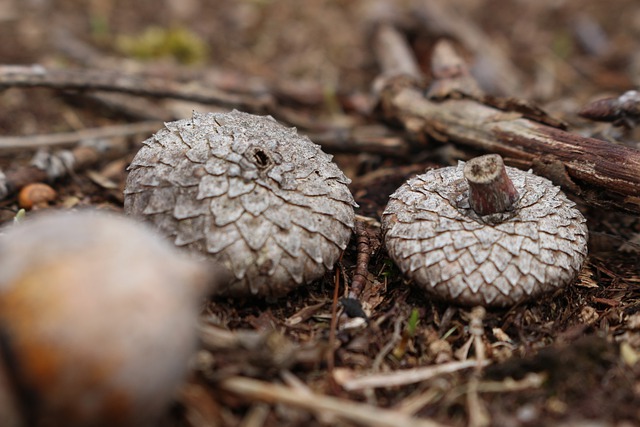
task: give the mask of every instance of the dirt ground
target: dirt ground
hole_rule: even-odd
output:
[[[334,314],[334,273],[277,301],[210,300],[203,309],[203,350],[195,357],[193,374],[164,423],[177,426],[235,426],[360,425],[331,411],[228,391],[218,385],[222,379],[239,375],[367,405],[448,425],[541,426],[632,426],[640,423],[640,218],[632,213],[590,206],[571,194],[588,221],[591,252],[578,280],[565,290],[506,310],[479,312],[437,301],[405,282],[383,249],[376,226],[389,195],[409,177],[430,167],[447,166],[477,154],[462,146],[436,141],[410,141],[410,148],[384,153],[378,149],[341,149],[330,129],[382,123],[371,107],[375,101],[373,88],[380,70],[371,41],[376,24],[390,22],[405,35],[427,79],[433,46],[442,37],[452,40],[470,64],[474,77],[486,93],[533,101],[568,124],[570,131],[638,148],[639,131],[590,122],[577,116],[577,111],[590,100],[619,95],[640,85],[640,6],[635,0],[603,1],[400,0],[396,1],[296,0],[211,1],[191,0],[138,1],[106,0],[2,0],[0,4],[0,64],[37,64],[54,68],[85,68],[132,73],[189,84],[194,81],[253,99],[270,93],[282,108],[276,118],[297,127],[329,151],[352,181],[351,189],[360,207],[356,213],[370,219],[365,233],[373,250],[362,300],[368,321],[354,327],[353,310],[341,305]],[[146,120],[160,121],[189,117],[192,111],[221,110],[219,106],[169,99],[151,100],[133,95],[40,88],[6,88],[0,91],[0,136],[22,136],[59,133]],[[121,154],[49,183],[58,193],[48,208],[96,207],[121,211],[126,165],[150,131],[112,140],[127,147]],[[476,358],[479,344],[490,364],[482,370],[465,369],[395,386],[348,390],[344,385],[355,374],[385,373]],[[355,237],[337,267],[340,297],[353,276],[357,253]],[[34,151],[15,150],[0,157],[1,168],[25,166]],[[11,221],[19,208],[15,193],[0,202],[0,221]],[[232,346],[223,346],[215,338],[224,333],[243,335]],[[481,335],[474,335],[473,322],[481,322]]]

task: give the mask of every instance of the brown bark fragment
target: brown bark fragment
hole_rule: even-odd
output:
[[[606,141],[585,137],[548,126],[482,104],[472,99],[451,99],[440,102],[433,102],[425,98],[420,89],[390,84],[382,104],[388,117],[411,125],[410,129],[434,138],[448,141],[523,161],[530,165],[537,159],[544,157],[552,161],[560,161],[564,166],[570,178],[576,181],[582,192],[592,194],[586,201],[599,206],[613,206],[634,212],[640,212],[640,151],[634,148],[612,144]]]

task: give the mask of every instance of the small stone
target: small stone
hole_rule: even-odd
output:
[[[132,161],[125,191],[125,213],[147,219],[178,245],[206,255],[223,265],[232,273],[233,279],[228,287],[221,287],[219,293],[234,296],[260,295],[280,296],[300,285],[317,279],[333,266],[348,243],[354,224],[354,200],[347,186],[350,181],[318,146],[292,128],[284,127],[268,116],[260,116],[234,111],[229,113],[194,114],[192,118],[169,123],[153,137],[143,142],[143,146]]]

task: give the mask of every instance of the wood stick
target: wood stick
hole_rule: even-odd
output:
[[[455,361],[440,365],[428,366],[410,369],[399,370],[395,371],[376,374],[372,374],[339,381],[339,383],[345,390],[352,391],[370,388],[378,388],[399,386],[421,382],[440,375],[479,366],[485,366],[489,363],[485,361],[481,362],[474,360],[467,360],[463,361]]]
[[[305,409],[318,414],[332,414],[349,421],[368,426],[381,427],[394,427],[398,426],[415,427],[441,427],[445,425],[427,419],[408,416],[397,411],[389,410],[358,402],[313,393],[313,394],[302,393],[292,388],[243,377],[233,377],[220,382],[219,386],[225,390],[244,397],[274,404],[281,403]]]
[[[521,161],[530,166],[539,161],[550,163],[559,162],[569,176],[579,188],[578,192],[586,202],[594,205],[608,207],[612,205],[631,212],[640,213],[640,150],[592,138],[587,138],[498,110],[470,99],[452,99],[441,102],[433,102],[424,98],[422,92],[414,88],[404,88],[389,95],[387,115],[391,117],[409,117],[412,128],[431,136]],[[547,175],[550,179],[554,180],[554,175]]]
[[[119,92],[142,96],[179,99],[208,104],[212,104],[230,108],[236,108],[256,113],[268,111],[273,99],[268,95],[260,97],[254,96],[245,96],[223,92],[214,88],[184,84],[169,80],[94,69],[48,69],[40,65],[23,66],[13,65],[0,66],[0,88],[13,87],[42,87],[67,90],[85,90],[115,92]]]
[[[424,140],[426,136],[437,141],[450,142],[491,153],[501,154],[505,158],[515,159],[521,167],[543,166],[536,171],[582,197],[587,203],[602,207],[615,207],[634,213],[640,213],[640,150],[592,138],[587,138],[526,118],[516,111],[505,111],[486,105],[477,99],[468,98],[434,101],[426,98],[422,89],[411,77],[403,76],[389,79],[383,92],[380,105],[388,121],[402,123],[406,129]],[[393,56],[392,52],[378,52],[379,56]],[[379,46],[389,46],[391,43],[384,43]]]
[[[518,91],[522,86],[522,77],[517,67],[509,58],[509,54],[500,45],[499,41],[489,37],[475,21],[456,11],[455,6],[451,6],[449,2],[439,2],[428,0],[420,0],[415,3],[414,10],[415,17],[421,22],[423,27],[432,34],[440,36],[444,35],[460,41],[466,48],[472,51],[477,62],[490,64],[493,72],[484,79],[485,87],[489,86],[499,93],[510,93]]]
[[[24,150],[30,150],[48,147],[67,147],[72,146],[82,141],[114,138],[140,134],[144,134],[148,135],[162,128],[164,123],[155,121],[146,121],[137,123],[107,126],[96,128],[82,129],[78,131],[39,135],[0,137],[0,154]]]
[[[368,268],[372,251],[371,250],[370,239],[364,223],[356,220],[355,227],[357,254],[355,269],[353,273],[351,286],[349,290],[349,298],[359,298],[368,281]]]

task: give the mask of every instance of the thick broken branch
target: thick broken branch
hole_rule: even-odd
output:
[[[632,212],[640,212],[640,151],[627,147],[592,138],[586,138],[523,118],[519,115],[498,110],[470,99],[452,99],[441,102],[433,102],[426,99],[420,90],[410,87],[396,88],[385,95],[385,114],[390,118],[399,119],[414,131],[426,134],[439,140],[449,141],[522,161],[530,167],[538,160],[547,163],[561,162],[569,176],[579,188],[578,192],[588,203],[603,206],[613,205]]]
[[[427,99],[421,87],[405,76],[388,80],[381,102],[383,112],[389,120],[402,123],[409,131],[441,141],[452,142],[488,152],[500,154],[508,159],[514,159],[520,167],[531,167],[541,163],[555,167],[543,167],[536,171],[584,198],[590,204],[607,207],[612,206],[636,213],[640,212],[640,151],[635,149],[592,138],[587,138],[546,125],[525,117],[516,111],[505,111],[486,105],[477,99],[468,98],[434,101]]]

